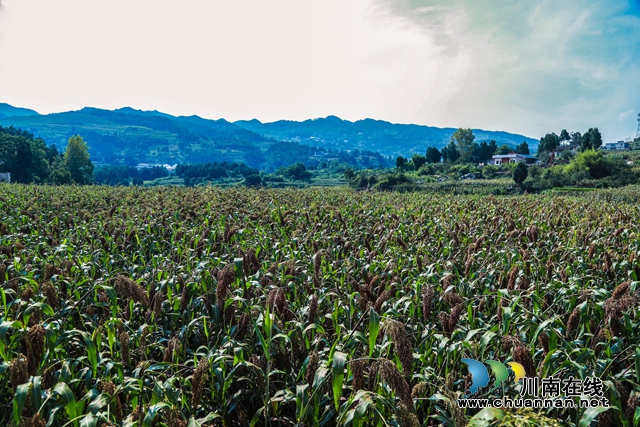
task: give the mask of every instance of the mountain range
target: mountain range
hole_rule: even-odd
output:
[[[414,153],[424,153],[427,147],[432,146],[439,149],[447,145],[456,128],[442,128],[412,124],[396,124],[385,121],[369,119],[360,120],[353,122],[341,119],[335,116],[329,116],[325,118],[307,120],[300,122],[283,120],[270,123],[262,123],[256,119],[247,121],[235,121],[236,125],[264,136],[283,141],[292,141],[313,146],[352,150],[356,149],[376,151],[384,155],[390,156],[407,155]],[[503,144],[514,146],[526,141],[530,147],[537,147],[538,140],[524,136],[501,131],[490,131],[479,129],[472,129],[477,142],[495,140],[499,146]]]
[[[15,107],[11,105],[4,103],[0,103],[0,119],[10,117],[31,116],[39,114],[36,111],[24,108]]]
[[[33,110],[0,104],[0,125],[21,128],[44,140],[49,145],[54,144],[63,150],[70,136],[79,134],[87,141],[92,159],[96,164],[120,164],[135,165],[141,163],[165,164],[211,162],[215,161],[244,162],[250,166],[270,171],[284,165],[301,162],[313,167],[324,161],[346,162],[361,167],[393,166],[396,155],[410,156],[414,153],[424,153],[429,145],[440,148],[447,144],[455,129],[406,124],[395,124],[384,121],[369,119],[352,122],[331,116],[299,122],[283,120],[265,124],[257,120],[229,122],[223,119],[213,120],[195,116],[175,116],[157,111],[143,111],[127,107],[115,110],[107,110],[87,107],[80,110],[42,115]],[[539,141],[524,136],[505,132],[474,129],[477,141],[494,139],[499,145],[506,144],[514,146],[526,141],[534,150]]]

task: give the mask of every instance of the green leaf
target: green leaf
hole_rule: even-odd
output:
[[[303,334],[305,334],[310,331],[313,330],[318,333],[323,334],[325,333],[325,331],[323,327],[321,325],[313,323],[308,326],[303,330]]]
[[[502,324],[503,329],[502,332],[503,334],[507,334],[509,327],[511,323],[512,311],[511,307],[503,307]]]
[[[313,382],[312,387],[314,391],[318,389],[324,382],[327,378],[329,371],[330,370],[323,366],[320,366],[316,371]]]
[[[353,420],[353,426],[359,426],[361,422],[362,418],[365,414],[369,406],[373,406],[374,402],[369,395],[363,395],[360,399],[357,407],[356,408]]]
[[[256,412],[250,424],[250,427],[253,427],[261,420],[263,412],[264,412],[264,406],[261,406]]]
[[[81,335],[87,347],[87,357],[92,367],[92,376],[94,379],[97,373],[98,359],[97,348],[90,335],[83,331],[75,331]]]
[[[20,422],[21,415],[26,401],[30,391],[31,383],[19,384],[16,390],[13,401],[13,415],[15,424],[18,425]]]
[[[482,331],[482,329],[473,329],[468,332],[466,338],[465,337],[465,342],[470,342],[474,336],[478,333]]]
[[[252,322],[254,326],[254,330],[259,339],[261,345],[263,350],[263,352],[267,360],[267,361],[271,359],[270,358],[269,344],[262,334],[259,327],[257,325],[255,321],[252,321]],[[267,308],[267,316],[268,314],[268,306]]]
[[[269,339],[271,338],[273,323],[273,319],[268,305],[267,305],[264,317],[263,324],[263,328],[266,338]]]
[[[88,410],[93,414],[95,414],[105,406],[108,404],[109,399],[109,395],[105,394],[106,393],[102,393],[98,395],[96,399],[92,400],[90,404],[88,406]]]
[[[150,427],[151,426],[156,415],[160,410],[165,409],[170,409],[171,407],[170,405],[164,402],[158,402],[150,407],[143,421],[143,425],[146,427]]]
[[[337,351],[333,354],[333,389],[334,403],[337,411],[339,410],[340,404],[340,399],[342,395],[342,389],[344,377],[344,370],[346,362],[347,354]]]
[[[303,420],[307,411],[307,407],[308,399],[307,390],[310,386],[308,384],[296,385],[296,418],[299,420]]]
[[[600,407],[590,408],[586,409],[581,418],[578,424],[578,427],[589,427],[598,414],[606,411],[611,408],[606,407],[598,406]]]
[[[88,413],[82,420],[80,423],[80,427],[95,427],[97,426],[98,418],[92,413]]]
[[[41,380],[41,376],[32,377],[31,382],[33,386],[31,390],[31,400],[33,408],[39,408],[42,404],[42,397]]]
[[[79,415],[77,410],[75,397],[73,393],[67,384],[63,382],[59,382],[54,388],[53,392],[61,397],[64,407],[70,419],[75,419]]]
[[[159,362],[152,365],[145,369],[145,372],[163,371],[170,368],[172,366],[174,366],[170,363],[166,362]]]
[[[546,320],[539,325],[534,334],[534,335],[531,340],[532,342],[536,342],[541,331],[547,329],[547,326],[555,321],[555,316],[551,318]]]
[[[491,331],[486,331],[480,339],[480,355],[484,357],[484,353],[487,346],[493,339],[496,335],[497,334]]]
[[[636,378],[637,383],[640,383],[640,345],[636,350],[635,358],[635,362]]]
[[[503,419],[506,413],[501,409],[490,407],[488,407],[483,409],[470,419],[468,427],[487,427],[495,423],[494,421]]]
[[[370,309],[369,335],[369,357],[373,357],[373,351],[375,347],[376,342],[380,327],[380,318],[378,314],[372,309]]]

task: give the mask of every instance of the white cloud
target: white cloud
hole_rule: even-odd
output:
[[[561,2],[547,0],[527,2],[507,0],[378,0],[379,12],[391,20],[398,20],[413,28],[418,28],[441,47],[441,53],[433,60],[445,63],[450,55],[458,58],[451,72],[453,79],[447,82],[451,90],[444,104],[436,106],[426,100],[422,108],[429,112],[435,111],[443,118],[468,118],[474,127],[489,122],[494,128],[517,129],[534,136],[565,128],[583,131],[590,127],[599,126],[607,136],[620,137],[631,131],[633,123],[617,123],[618,112],[640,101],[640,19],[627,13],[622,3],[613,0],[591,1],[568,0]]]
[[[0,100],[46,112],[94,106],[112,109],[126,105],[178,114],[196,114],[213,118],[305,119],[333,114],[352,120],[369,117],[397,122],[507,130],[536,137],[565,128],[583,131],[597,125],[607,139],[620,139],[635,131],[635,118],[619,121],[619,112],[640,107],[640,18],[629,14],[618,0],[534,0],[527,2],[506,0],[327,0],[320,2],[239,0],[234,2],[148,0],[103,2],[31,0],[4,0],[0,21]]]
[[[633,109],[631,109],[624,112],[621,112],[618,116],[618,121],[625,121],[630,118],[634,114],[635,110]]]

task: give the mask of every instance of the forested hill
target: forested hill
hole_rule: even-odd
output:
[[[11,105],[4,103],[0,103],[0,119],[9,117],[24,116],[28,116],[39,115],[36,111],[24,108],[15,107]]]
[[[280,142],[243,128],[225,120],[209,120],[197,116],[177,117],[157,111],[142,111],[126,107],[115,111],[91,108],[68,112],[43,115],[13,116],[0,119],[0,126],[12,126],[26,131],[43,140],[48,144],[64,149],[69,138],[74,135],[81,135],[88,145],[92,161],[97,164],[134,166],[141,163],[160,164],[182,164],[212,162],[244,163],[251,167],[269,171],[300,162],[313,167],[323,162],[334,161],[347,163],[355,167],[385,167],[393,165],[393,159],[385,158],[376,152],[335,150],[288,142]]]
[[[14,116],[0,119],[0,125],[17,127],[25,130],[46,141],[48,145],[55,144],[63,149],[71,135],[79,134],[88,142],[92,160],[97,163],[134,165],[140,163],[193,163],[207,161],[238,161],[257,166],[265,162],[260,146],[266,146],[274,141],[234,125],[224,120],[208,120],[197,117],[175,117],[157,112],[147,112],[126,108],[114,111],[91,108],[85,108],[78,111],[33,116]]]
[[[355,122],[344,121],[334,116],[301,122],[282,121],[264,124],[256,120],[232,123],[223,119],[212,120],[194,116],[174,116],[156,111],[142,111],[127,107],[113,111],[87,107],[81,110],[43,115],[31,110],[20,109],[4,104],[0,107],[0,126],[12,126],[24,130],[63,150],[71,136],[80,135],[87,142],[92,161],[96,164],[134,166],[141,163],[156,164],[181,164],[215,162],[243,163],[251,167],[270,172],[280,167],[300,163],[312,167],[331,162],[346,163],[356,168],[372,168],[394,166],[397,154],[409,156],[415,153],[425,153],[427,146],[443,147],[455,130],[415,125],[402,125],[368,119]],[[530,138],[507,133],[475,130],[476,141],[495,139],[498,145],[508,144],[514,147],[526,140],[533,151],[539,142]]]
[[[411,153],[424,153],[429,145],[439,149],[445,146],[456,129],[450,128],[440,128],[428,126],[411,124],[394,124],[384,121],[368,119],[353,122],[341,119],[335,116],[329,116],[325,118],[307,120],[300,122],[283,120],[270,123],[263,123],[257,120],[239,121],[233,123],[246,129],[278,140],[293,141],[314,146],[346,150],[360,149],[376,151],[387,156],[407,155]],[[537,147],[539,141],[525,136],[501,131],[489,131],[477,129],[472,129],[477,141],[484,141],[495,140],[498,145],[507,144],[514,147],[526,141],[534,152]]]

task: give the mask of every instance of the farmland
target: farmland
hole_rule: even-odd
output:
[[[461,359],[515,361],[524,366],[528,377],[600,378],[611,407],[606,413],[581,408],[507,413],[507,418],[521,416],[520,425],[609,425],[632,426],[640,394],[640,329],[638,280],[640,276],[640,187],[566,194],[507,197],[419,193],[355,192],[343,189],[299,189],[84,187],[0,185],[0,424],[32,426],[199,426],[465,425],[479,410],[459,409],[454,400],[469,393],[468,369]],[[518,395],[511,381],[502,392]]]

